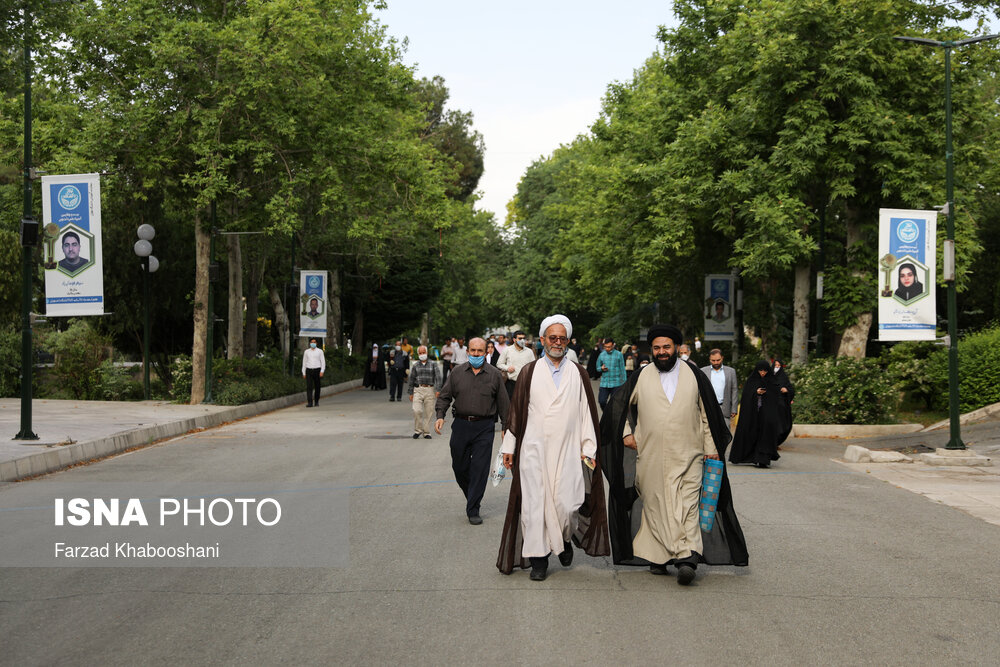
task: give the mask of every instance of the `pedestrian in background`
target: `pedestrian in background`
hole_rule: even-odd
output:
[[[469,357],[467,362],[457,365],[442,388],[435,405],[436,415],[435,430],[439,435],[448,409],[454,401],[452,430],[450,444],[453,471],[457,482],[466,498],[466,512],[469,524],[481,525],[480,507],[490,470],[495,424],[500,419],[503,433],[507,427],[509,401],[500,371],[486,362],[486,340],[474,337],[469,344]]]
[[[602,351],[598,357],[597,368],[601,374],[599,389],[599,403],[603,411],[611,394],[627,380],[624,361],[622,353],[616,349],[614,339],[609,337],[605,339]]]
[[[390,381],[389,388],[389,398],[390,402],[402,400],[402,393],[409,365],[409,356],[402,350],[401,341],[396,341],[394,349],[389,352],[388,368]]]
[[[522,331],[516,331],[513,336],[513,344],[508,347],[501,356],[497,365],[504,375],[506,388],[509,398],[513,395],[520,370],[528,364],[534,361],[536,357],[527,342],[526,334]]]
[[[417,348],[418,356],[418,361],[411,365],[408,391],[414,415],[414,430],[413,439],[418,439],[422,434],[425,439],[431,439],[430,430],[436,399],[440,393],[442,383],[441,375],[436,362],[429,360],[427,347],[422,345]]]
[[[709,354],[710,365],[700,369],[709,379],[721,410],[727,421],[727,425],[731,429],[731,420],[735,418],[738,405],[738,382],[735,369],[723,364],[724,359],[721,350],[717,348],[711,350]]]
[[[320,381],[324,374],[326,365],[324,352],[318,345],[318,338],[309,338],[309,348],[304,351],[302,362],[302,376],[306,380],[307,408],[318,406],[320,394]]]

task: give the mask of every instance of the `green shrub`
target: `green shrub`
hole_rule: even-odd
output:
[[[259,387],[255,384],[249,381],[228,383],[220,388],[213,394],[215,402],[222,405],[240,405],[263,400],[263,396]]]
[[[913,399],[922,401],[927,410],[947,408],[948,398],[947,350],[931,341],[907,341],[895,344],[882,354],[880,360],[889,378],[898,391],[908,393]]]
[[[807,366],[790,366],[788,372],[796,390],[793,406],[793,418],[796,423],[829,424],[874,424],[891,423],[898,400],[898,393],[891,380],[874,359],[854,359],[842,357],[812,360]]]
[[[192,366],[191,357],[187,355],[178,355],[173,359],[171,371],[171,381],[170,396],[173,401],[185,403],[189,402],[192,382]]]
[[[100,374],[98,370],[103,362],[110,358],[111,342],[110,338],[97,332],[85,319],[70,320],[70,325],[67,330],[60,332],[50,332],[44,335],[44,343],[48,350],[55,355],[55,363],[52,371],[56,379],[59,392],[75,399],[100,399]]]
[[[20,395],[21,349],[21,333],[12,327],[2,327],[0,331],[0,397],[14,397]]]
[[[961,413],[968,412],[1000,401],[1000,325],[995,325],[959,339],[958,347],[959,365],[959,405]],[[943,393],[944,405],[948,405],[948,395]],[[945,363],[945,382],[943,386],[947,387],[947,372]]]
[[[131,368],[114,365],[110,359],[101,364],[97,371],[98,381],[98,392],[101,399],[111,401],[137,400],[143,397],[143,387],[142,382],[133,379]]]

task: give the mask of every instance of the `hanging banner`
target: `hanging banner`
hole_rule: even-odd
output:
[[[936,339],[936,303],[935,290],[936,268],[936,237],[937,211],[879,209],[879,271],[881,275],[878,300],[879,339],[883,341],[932,340]]]
[[[730,274],[714,274],[705,276],[704,326],[705,340],[735,340],[735,323],[734,276]]]
[[[323,338],[327,337],[327,296],[327,271],[313,271],[301,270],[300,275],[300,337],[312,337]]]
[[[100,179],[99,174],[42,176],[42,227],[43,267],[45,276],[46,314],[50,316],[83,316],[104,314]]]

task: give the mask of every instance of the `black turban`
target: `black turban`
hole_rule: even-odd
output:
[[[648,329],[647,339],[647,343],[652,345],[654,339],[660,337],[667,337],[673,340],[674,344],[680,346],[684,340],[682,332],[677,328],[671,325],[661,324],[655,324]]]

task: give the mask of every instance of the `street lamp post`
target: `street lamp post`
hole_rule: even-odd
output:
[[[954,256],[955,228],[954,224],[955,208],[953,198],[953,165],[951,94],[951,49],[978,42],[1000,38],[1000,33],[958,40],[941,41],[924,38],[901,36],[893,37],[898,40],[918,43],[924,45],[944,48],[945,60],[946,160],[946,203],[947,227],[943,261],[944,269],[944,279],[947,284],[948,333],[949,341],[949,392],[950,438],[945,449],[961,450],[966,448],[961,438],[960,430],[958,377],[957,320],[956,278]]]
[[[32,330],[30,321],[32,252],[37,239],[37,224],[32,215],[31,94],[31,14],[29,6],[25,2],[24,11],[24,45],[23,49],[24,81],[24,125],[23,204],[23,214],[21,224],[22,266],[22,337],[21,408],[20,431],[15,435],[14,440],[36,440],[40,437],[32,431]]]
[[[141,224],[136,231],[139,239],[134,245],[134,253],[142,259],[143,273],[144,330],[144,353],[143,357],[144,391],[144,400],[150,400],[150,376],[149,369],[150,345],[149,274],[154,272],[159,268],[159,263],[156,257],[152,255],[152,246],[151,241],[155,236],[155,230],[153,226],[148,224]]]

